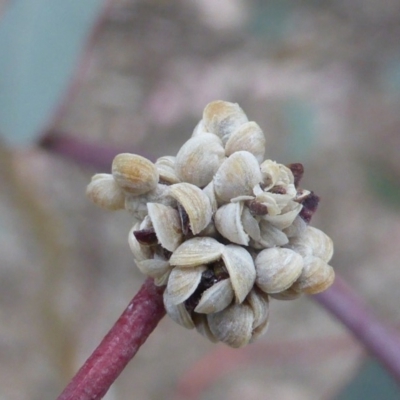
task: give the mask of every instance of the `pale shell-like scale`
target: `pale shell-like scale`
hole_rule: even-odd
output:
[[[175,170],[181,181],[187,182],[202,188],[212,181],[214,175],[225,158],[225,152],[220,138],[214,134],[210,133],[203,133],[205,134],[190,138],[180,149],[176,157]]]
[[[296,237],[290,240],[290,245],[303,245],[308,247],[312,250],[312,254],[317,257],[321,258],[324,262],[329,262],[333,255],[334,248],[333,247],[333,240],[322,231],[316,228],[311,226],[307,226],[306,230],[298,237]]]
[[[294,183],[294,177],[292,172],[289,168],[282,164],[277,163],[274,161],[268,159],[261,163],[260,168],[262,174],[264,187],[265,192],[275,186],[285,186]]]
[[[268,318],[258,326],[257,327],[253,329],[251,339],[249,343],[252,343],[258,339],[258,338],[266,333],[269,327],[269,318]]]
[[[268,319],[269,313],[269,302],[268,295],[260,290],[256,287],[254,287],[247,296],[246,301],[252,309],[254,314],[253,330],[262,324]]]
[[[293,206],[291,210],[274,216],[266,215],[262,218],[264,219],[279,229],[282,230],[291,226],[297,216],[301,210],[302,209],[302,205],[298,203],[293,202]]]
[[[284,229],[283,230],[283,231],[289,239],[296,236],[299,236],[304,233],[304,232],[307,227],[307,223],[298,215],[290,226]]]
[[[260,229],[260,234],[261,238],[258,242],[265,247],[283,246],[289,242],[289,240],[285,234],[279,229],[267,221],[263,220],[259,223]]]
[[[128,243],[131,250],[133,254],[135,261],[138,262],[149,259],[153,257],[153,253],[152,249],[148,246],[144,246],[139,243],[136,238],[133,232],[140,229],[140,223],[136,223],[131,229],[129,232],[128,237]]]
[[[212,221],[206,226],[208,227],[204,228],[201,232],[199,232],[198,236],[202,236],[207,237],[216,238],[216,239],[220,237],[220,235],[217,230],[213,221]]]
[[[147,203],[151,202],[156,203],[164,204],[164,205],[176,207],[176,200],[169,196],[169,186],[162,184],[158,184],[156,188],[145,194],[138,196],[131,195],[127,195],[125,199],[125,209],[131,213],[135,219],[141,220],[147,216],[148,212],[147,207]]]
[[[234,293],[232,285],[230,279],[225,279],[216,283],[212,286],[203,292],[199,302],[194,311],[198,313],[208,314],[217,312],[221,311],[229,305],[232,301],[234,297]]]
[[[292,250],[283,248],[275,248],[277,247],[263,250],[259,253],[255,260],[256,272],[257,272],[256,283],[260,289],[267,293],[279,293],[289,288],[296,280],[300,275],[302,271],[304,263],[303,258],[298,254]]]
[[[279,215],[281,211],[281,209],[274,198],[271,195],[271,193],[262,191],[259,186],[260,185],[256,185],[253,189],[254,194],[255,193],[256,197],[256,201],[266,206],[268,211],[268,215],[272,216]]]
[[[214,336],[209,327],[208,321],[207,319],[207,315],[203,314],[198,314],[194,313],[192,317],[193,320],[195,325],[196,330],[203,336],[209,340],[214,343],[218,342],[218,339]]]
[[[201,135],[205,133],[211,133],[206,131],[204,125],[203,120],[200,120],[195,127],[192,133],[191,137],[195,137],[199,135]]]
[[[276,183],[278,180],[280,172],[279,165],[279,164],[272,160],[268,159],[264,161],[263,161],[260,166],[260,170],[262,175],[263,183],[264,190],[267,191],[277,184]]]
[[[221,258],[224,246],[215,239],[208,237],[195,237],[184,242],[175,250],[171,256],[169,261],[172,266],[191,267],[203,264],[208,264]]]
[[[294,283],[291,288],[296,291],[308,294],[316,294],[321,292],[327,289],[333,283],[335,276],[333,268],[320,258],[316,257],[307,257],[304,261],[304,266],[301,274],[297,280]]]
[[[138,155],[127,153],[123,153],[117,155],[114,159],[112,165],[112,175],[120,187],[125,191],[136,196],[144,194],[156,188],[159,178],[159,174],[157,168],[150,160]]]
[[[234,203],[239,202],[244,202],[248,200],[254,200],[255,197],[250,195],[241,195],[230,199],[230,202]]]
[[[219,100],[210,103],[206,106],[203,112],[203,123],[204,129],[217,135],[222,139],[224,145],[225,145],[230,136],[235,130],[248,121],[248,118],[238,104]]]
[[[248,344],[252,336],[252,329],[254,317],[251,307],[245,304],[233,304],[218,313],[208,314],[207,317],[209,326],[212,333],[218,340],[234,348],[239,348]]]
[[[174,304],[182,303],[190,297],[194,292],[197,288],[201,280],[202,274],[206,269],[205,265],[201,265],[193,268],[181,268],[177,267],[173,268],[169,276],[165,296],[168,297],[170,302]]]
[[[159,174],[159,178],[161,182],[168,184],[173,184],[181,182],[175,170],[175,163],[176,157],[170,156],[164,156],[156,159],[155,165]]]
[[[253,258],[247,250],[240,246],[230,244],[223,247],[222,258],[229,275],[235,295],[236,303],[242,303],[252,288],[256,278],[256,272]]]
[[[229,203],[220,207],[215,214],[214,218],[215,226],[219,233],[227,239],[234,243],[247,246],[249,243],[249,236],[244,230],[241,218],[243,207],[243,203],[242,202],[238,203]]]
[[[167,284],[171,270],[170,268],[166,273],[158,277],[154,278],[154,284],[157,286],[164,286]]]
[[[87,197],[94,203],[100,207],[106,209],[111,210],[115,210],[124,209],[125,199],[125,195],[121,188],[116,182],[111,174],[97,174],[93,176],[91,181],[87,187],[86,192]]]
[[[177,305],[172,302],[169,296],[168,297],[165,290],[163,298],[165,309],[170,318],[177,323],[184,327],[188,329],[193,329],[195,326],[191,316],[187,310],[184,303],[181,303]]]
[[[302,293],[295,290],[291,287],[279,293],[275,293],[269,294],[270,297],[276,300],[281,300],[285,301],[294,300],[300,297],[301,297]]]
[[[135,261],[138,268],[144,275],[149,276],[153,278],[159,278],[166,274],[171,268],[168,261],[159,259],[150,259],[139,261]]]
[[[169,187],[170,196],[174,198],[179,203],[180,203],[188,215],[191,230],[194,235],[198,234],[200,232],[210,223],[212,215],[212,207],[209,199],[203,191],[196,186],[188,183],[178,183]]]
[[[225,153],[228,157],[234,153],[238,151],[244,150],[249,152],[253,154],[260,164],[264,159],[265,150],[266,144],[266,140],[263,132],[257,123],[252,121],[246,123],[242,125],[231,134],[225,146]]]
[[[183,236],[181,227],[181,223],[178,211],[173,208],[172,207],[157,203],[148,203],[147,206],[150,219],[158,240],[162,247],[172,252],[180,245],[183,240]]]
[[[209,199],[213,213],[217,211],[218,207],[218,204],[216,198],[214,188],[214,184],[212,180],[208,185],[203,188],[203,191]]]
[[[247,207],[244,207],[243,211],[242,212],[241,220],[244,230],[253,240],[258,241],[261,239],[260,227],[258,222],[253,216]]]
[[[294,187],[293,185],[287,185],[287,186],[283,188],[288,191],[284,194],[269,192],[268,193],[269,196],[274,199],[275,202],[282,211],[285,207],[286,207],[292,203],[294,203],[294,201],[292,201],[295,197],[296,196],[296,192],[291,192],[291,187],[295,188]]]
[[[233,154],[223,162],[214,177],[214,188],[217,200],[222,203],[228,203],[233,198],[243,195],[252,195],[254,186],[260,182],[262,178],[258,162],[254,155],[246,151],[238,151]]]
[[[313,256],[313,253],[311,247],[304,244],[298,243],[293,243],[289,242],[286,246],[285,244],[285,248],[288,248],[298,253],[299,254],[304,258],[311,256]]]

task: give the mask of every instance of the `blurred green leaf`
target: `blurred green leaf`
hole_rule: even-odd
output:
[[[249,22],[249,29],[252,34],[264,37],[265,39],[272,40],[276,40],[282,37],[288,28],[288,18],[294,4],[286,0],[272,0],[268,1],[258,0],[254,2],[254,7],[252,7],[253,13],[252,17]]]
[[[28,144],[34,140],[49,120],[66,89],[90,31],[103,5],[104,0],[71,0],[67,1],[47,0],[13,0],[8,6],[0,22],[0,132],[8,142],[15,145]]]
[[[316,112],[313,106],[305,100],[300,98],[292,98],[285,101],[282,106],[283,122],[285,131],[288,133],[287,152],[290,157],[295,160],[306,159],[309,154],[313,149],[312,145],[316,135],[315,122]]]
[[[339,400],[376,400],[380,399],[385,400],[398,400],[400,397],[400,391],[397,383],[386,371],[379,363],[372,359],[365,363],[357,375],[339,395],[334,399]]]
[[[397,209],[400,209],[400,178],[399,173],[383,163],[375,162],[373,163],[369,163],[366,168],[367,174],[367,182],[372,192],[382,201],[387,205]]]

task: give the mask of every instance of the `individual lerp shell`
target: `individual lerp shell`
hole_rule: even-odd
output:
[[[209,340],[214,343],[218,342],[218,340],[212,333],[210,329],[208,324],[207,315],[203,314],[193,313],[192,318],[195,325],[196,329],[201,335],[205,337]]]
[[[178,211],[171,207],[156,203],[148,203],[147,206],[150,219],[158,240],[162,247],[172,252],[180,245],[183,240],[183,236],[181,227],[181,223]]]
[[[194,310],[195,312],[200,313],[208,314],[218,312],[222,310],[228,306],[232,301],[234,297],[234,291],[230,279],[225,279],[216,283],[212,286],[203,292],[203,293],[198,304]]]
[[[208,323],[212,334],[222,342],[234,348],[242,347],[248,344],[252,336],[252,329],[254,317],[251,307],[245,304],[233,304],[220,312],[207,315]]]
[[[262,178],[258,162],[254,155],[246,151],[239,151],[232,154],[229,158],[224,161],[218,170],[213,179],[216,196],[218,201],[222,203],[227,203],[233,198],[244,195],[252,195],[254,186],[260,182]]]
[[[188,329],[193,329],[195,326],[191,316],[187,310],[184,303],[181,303],[177,305],[172,302],[170,297],[167,294],[165,290],[163,297],[165,309],[167,313],[172,320]]]
[[[153,252],[150,246],[145,246],[140,244],[137,240],[133,232],[139,230],[140,228],[140,223],[136,223],[132,228],[129,233],[128,238],[128,243],[133,254],[135,261],[138,262],[149,259],[153,257]]]
[[[216,228],[220,234],[230,241],[234,243],[247,246],[249,243],[249,236],[244,230],[241,218],[243,207],[243,202],[238,202],[236,203],[229,203],[220,207],[215,214],[214,219],[215,224]]]
[[[304,261],[304,266],[301,274],[291,288],[296,291],[303,293],[310,294],[314,294],[319,293],[325,290],[333,283],[335,276],[333,268],[321,259],[317,257],[307,257]]]
[[[264,190],[270,190],[274,186],[284,186],[294,183],[294,177],[292,171],[287,167],[282,164],[279,164],[274,161],[268,159],[261,163],[260,168],[263,178]]]
[[[283,231],[289,239],[290,238],[297,236],[299,236],[303,234],[307,227],[307,223],[298,215],[290,226],[284,229],[283,230]]]
[[[219,100],[210,103],[206,106],[203,112],[203,121],[204,129],[219,136],[225,145],[229,137],[235,130],[248,121],[247,117],[238,104]]]
[[[259,163],[263,162],[264,157],[266,142],[264,134],[259,125],[252,121],[243,124],[232,133],[226,143],[225,148],[225,152],[226,156],[229,156],[235,152],[243,150],[247,151],[253,154],[256,158]]]
[[[245,298],[253,287],[256,277],[256,272],[253,259],[247,250],[240,246],[230,244],[225,246],[222,253],[222,258],[229,275],[235,295],[236,303],[242,303]]]
[[[262,335],[267,331],[269,324],[269,295],[263,292],[256,287],[255,286],[246,299],[246,301],[250,306],[252,310],[254,315],[252,335],[250,343],[254,342],[258,337]]]
[[[213,181],[211,181],[207,186],[203,188],[203,191],[207,196],[209,198],[213,213],[217,211],[218,207],[218,204],[215,196],[214,185]]]
[[[122,153],[115,157],[112,164],[112,175],[120,187],[125,191],[136,196],[146,193],[156,188],[159,179],[159,175],[156,167],[152,162],[145,158],[138,155],[126,153]]]
[[[295,237],[290,240],[290,245],[295,246],[302,245],[310,248],[314,256],[321,258],[324,262],[329,262],[333,255],[333,251],[334,251],[332,239],[328,236],[322,231],[314,227],[307,226],[306,230],[298,237]]]
[[[279,229],[282,230],[291,226],[293,222],[301,210],[302,209],[302,205],[298,203],[294,202],[290,202],[290,207],[287,207],[291,209],[286,212],[282,212],[281,214],[273,216],[267,215],[264,216],[264,219]]]
[[[258,254],[255,260],[256,272],[257,272],[256,283],[260,289],[267,293],[278,293],[284,291],[292,285],[300,275],[302,271],[304,262],[302,257],[297,253],[289,249],[275,247],[263,250]]]
[[[262,220],[259,225],[260,227],[260,234],[261,238],[259,242],[262,246],[267,247],[282,246],[288,243],[288,239],[286,235],[278,228],[273,225],[268,221]]]
[[[169,261],[172,266],[192,267],[213,262],[221,258],[224,246],[215,239],[208,237],[195,237],[182,243],[172,254]]]
[[[169,187],[169,193],[178,203],[182,205],[188,216],[190,224],[190,228],[193,234],[196,235],[204,229],[210,223],[212,215],[212,207],[209,199],[203,191],[196,186],[188,183],[178,183]]]
[[[160,181],[167,184],[173,184],[181,182],[176,173],[175,168],[175,161],[176,157],[170,156],[164,156],[156,159],[155,165],[158,171]]]
[[[86,195],[92,202],[101,207],[110,210],[118,210],[124,208],[125,200],[125,194],[119,186],[114,179],[112,175],[108,174],[97,174],[92,177],[91,183],[87,186]]]
[[[149,276],[153,278],[159,278],[163,276],[172,269],[171,268],[167,260],[165,260],[150,258],[152,259],[141,260],[143,261],[137,261],[136,264],[138,268],[144,275]]]
[[[253,330],[259,326],[265,322],[268,318],[269,310],[269,300],[268,295],[260,290],[256,287],[254,287],[247,296],[246,301],[249,304],[253,311],[254,315],[253,326]]]
[[[291,287],[281,292],[272,294],[269,294],[270,297],[275,299],[278,300],[294,300],[298,298],[302,295],[302,293],[293,289]]]
[[[206,269],[206,266],[202,265],[192,268],[181,268],[177,267],[173,268],[169,276],[167,287],[165,295],[169,297],[169,301],[174,304],[179,304],[183,302],[189,298],[194,292],[197,288],[201,280],[202,274]]]
[[[244,229],[247,234],[255,241],[259,241],[261,238],[260,227],[258,222],[251,213],[248,207],[244,207],[243,211],[242,212],[241,221]]]
[[[169,188],[171,187],[163,184],[158,184],[156,188],[145,194],[139,196],[131,195],[126,195],[125,202],[125,209],[131,213],[135,219],[141,220],[148,215],[147,203],[158,203],[170,206],[176,207],[176,200],[169,196]]]
[[[214,134],[210,133],[204,133],[204,134],[190,138],[180,149],[176,157],[175,170],[181,181],[187,182],[202,188],[212,181],[214,175],[225,158],[225,152],[220,138]]]
[[[203,120],[200,120],[196,126],[195,127],[192,133],[191,137],[193,137],[201,135],[205,133],[211,133],[206,131],[204,125]]]
[[[269,319],[268,317],[265,321],[254,329],[253,330],[251,339],[249,343],[252,343],[257,340],[257,338],[265,334],[267,331],[269,327]]]

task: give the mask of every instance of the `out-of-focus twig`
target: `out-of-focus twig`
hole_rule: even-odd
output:
[[[313,297],[316,301],[332,314],[351,331],[367,350],[379,360],[392,375],[400,386],[400,337],[395,329],[379,320],[367,306],[363,300],[344,280],[337,276],[333,285],[326,291]]]
[[[44,136],[39,143],[39,146],[53,153],[54,153],[83,165],[94,167],[100,171],[97,172],[109,172],[112,161],[115,156],[120,153],[130,151],[127,148],[121,149],[111,147],[111,146],[79,139],[66,133],[58,132],[52,132]],[[131,150],[133,153],[134,149]]]
[[[102,398],[109,388],[151,333],[165,314],[162,295],[164,288],[156,287],[151,279],[147,279],[115,324],[59,397],[58,400],[97,400]]]

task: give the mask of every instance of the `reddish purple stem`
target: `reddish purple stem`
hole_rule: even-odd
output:
[[[40,140],[39,144],[42,148],[84,165],[95,167],[106,172],[110,172],[110,167],[114,157],[118,154],[131,151],[132,152],[143,154],[143,150],[126,147],[114,148],[109,145],[86,141],[61,132],[52,132],[47,134]]]
[[[343,323],[366,348],[369,352],[377,358],[400,384],[400,337],[395,329],[379,320],[367,306],[361,297],[342,279],[336,275],[335,283],[328,290],[312,297],[319,303]]]
[[[156,287],[151,279],[147,279],[118,320],[93,353],[77,373],[70,383],[56,400],[94,400],[101,399],[135,354],[165,314],[162,296],[164,288]]]

